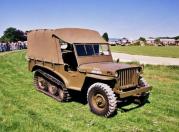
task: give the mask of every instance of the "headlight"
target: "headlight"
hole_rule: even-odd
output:
[[[115,76],[116,78],[119,77],[119,73],[117,72],[115,72]]]

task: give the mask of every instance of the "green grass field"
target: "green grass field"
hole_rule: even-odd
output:
[[[110,131],[114,132],[125,131],[164,131],[168,132],[171,131],[175,132],[179,131],[179,67],[149,66],[151,65],[145,66],[145,76],[148,82],[153,86],[153,90],[150,99],[150,103],[147,103],[145,106],[137,108],[135,104],[131,104],[127,106],[122,107],[118,109],[118,114],[111,118],[106,118],[97,116],[93,114],[89,111],[88,106],[74,101],[67,103],[60,103],[49,97],[35,90],[32,84],[33,77],[32,73],[28,72],[27,67],[27,63],[25,59],[25,51],[20,52],[12,53],[0,56],[0,132],[8,131],[12,132],[13,131],[21,132],[27,131],[31,132],[32,131],[42,132],[47,131],[90,131],[94,132],[99,131],[104,132]]]
[[[179,58],[179,46],[166,46],[162,47],[152,46],[111,46],[111,50],[114,52],[128,53],[129,54],[140,55],[155,56],[166,57]]]

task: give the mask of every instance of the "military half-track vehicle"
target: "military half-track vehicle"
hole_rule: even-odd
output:
[[[75,28],[60,28],[62,29],[49,30],[45,29],[33,30],[28,32],[28,48],[27,52],[28,60],[28,69],[32,72],[34,72],[34,84],[37,89],[38,90],[55,99],[61,102],[69,101],[71,98],[69,90],[73,90],[85,93],[90,110],[94,113],[102,116],[109,117],[115,113],[117,109],[117,102],[123,99],[130,97],[138,97],[141,103],[144,102],[149,95],[149,93],[152,87],[148,85],[142,76],[142,72],[143,68],[140,66],[132,66],[127,64],[123,64],[117,63],[113,61],[109,45],[100,35],[98,32],[92,30]]]

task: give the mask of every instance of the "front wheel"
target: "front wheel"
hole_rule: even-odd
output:
[[[89,89],[88,88],[87,96],[87,100],[91,111],[96,114],[102,116],[109,117],[115,113],[116,111],[117,105],[117,101],[114,93],[110,87],[106,84],[100,83],[96,83],[92,85],[91,85]]]
[[[138,97],[138,98],[134,100],[134,102],[140,105],[144,105],[147,101],[148,103],[149,95],[151,93],[146,92],[144,93],[143,93],[139,96]],[[149,85],[146,80],[142,77],[140,77],[139,84],[140,87],[145,87],[149,86]]]

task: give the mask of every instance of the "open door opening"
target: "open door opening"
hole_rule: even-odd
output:
[[[72,44],[64,43],[59,44],[61,45],[61,49],[63,61],[65,65],[65,68],[68,72],[68,70],[73,71],[77,71],[77,65],[78,67],[77,62],[75,55],[74,48]]]

